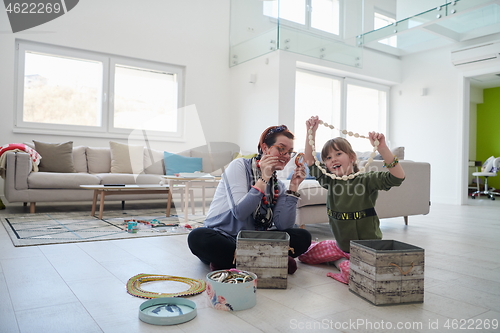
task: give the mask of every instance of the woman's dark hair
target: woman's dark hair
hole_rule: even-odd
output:
[[[258,146],[258,150],[259,154],[263,154],[262,148],[262,144],[264,143],[269,147],[273,146],[275,144],[277,136],[282,135],[283,135],[293,140],[294,138],[294,134],[288,130],[287,126],[283,125],[279,125],[281,126],[272,126],[267,128],[261,135]]]
[[[345,153],[349,155],[349,157],[354,159],[353,168],[354,173],[360,171],[356,162],[357,158],[356,154],[352,148],[351,144],[345,139],[341,137],[337,137],[329,140],[325,143],[321,152],[321,157],[324,162],[331,150],[339,151],[343,151]]]

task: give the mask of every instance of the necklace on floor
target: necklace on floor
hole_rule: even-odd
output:
[[[199,294],[205,290],[206,286],[205,281],[183,277],[165,275],[143,274],[139,274],[129,279],[127,283],[127,292],[131,295],[147,299],[165,297],[174,297],[189,296]],[[141,284],[146,282],[150,282],[153,281],[172,281],[186,283],[191,287],[188,290],[180,292],[174,293],[161,293],[148,291],[141,289]]]
[[[368,165],[372,162],[374,157],[376,156],[376,152],[378,148],[379,142],[378,140],[375,140],[373,150],[364,167],[361,167],[358,172],[347,175],[344,175],[340,177],[328,172],[326,169],[321,166],[321,162],[316,157],[317,153],[315,147],[315,143],[314,138],[312,134],[312,126],[308,130],[308,134],[309,144],[311,145],[313,157],[315,161],[315,165],[320,169],[323,174],[333,179],[342,180],[347,181],[345,180],[354,179],[358,175],[365,172]],[[328,124],[320,119],[319,123],[331,129],[335,129],[345,135],[353,136],[356,138],[362,138],[369,139],[369,137],[361,135],[357,133],[353,133],[352,131],[342,130],[336,128],[332,125]]]

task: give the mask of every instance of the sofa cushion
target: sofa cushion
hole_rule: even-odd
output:
[[[164,152],[164,156],[166,172],[166,175],[173,175],[182,172],[188,172],[186,173],[201,171],[203,167],[202,162],[202,158],[192,157],[187,157],[167,152]]]
[[[109,173],[111,168],[111,156],[109,148],[95,147],[87,147],[86,152],[88,167],[88,172],[92,174],[99,173]]]
[[[96,185],[100,184],[99,178],[94,175],[89,174],[85,173],[64,173],[42,172],[31,172],[28,178],[28,187],[31,189],[78,189],[80,185]],[[51,194],[46,194],[49,196]]]
[[[130,145],[124,144],[117,142],[109,141],[111,157],[111,173],[126,173],[130,174],[135,173],[139,173],[143,172],[144,168],[144,147],[139,145]]]
[[[84,173],[88,173],[87,162],[86,151],[86,147],[83,146],[73,147],[73,162],[75,170],[75,172]]]
[[[196,151],[192,151],[191,156],[193,157],[197,157],[202,159],[202,171],[205,172],[210,173],[228,165],[232,160],[233,154],[231,151],[219,152],[214,152],[208,153]]]
[[[164,158],[164,152],[159,150],[149,149],[144,149],[144,173],[148,174],[165,175]]]
[[[240,152],[234,154],[234,159],[241,158],[249,159],[257,156],[259,154],[255,153],[251,153],[244,155]]]
[[[35,150],[42,156],[39,166],[39,171],[44,172],[72,173],[75,172],[73,161],[73,142],[71,141],[63,143],[49,143],[37,141],[33,140],[35,146]]]

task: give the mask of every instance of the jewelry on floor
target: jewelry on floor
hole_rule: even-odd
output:
[[[214,272],[208,276],[212,280],[222,283],[241,283],[248,282],[253,280],[252,274],[245,271],[241,271],[236,269],[230,269],[225,271],[220,271]]]
[[[127,292],[134,296],[151,299],[151,298],[172,297],[190,296],[202,293],[206,287],[205,281],[201,280],[175,276],[150,274],[139,274],[129,279],[127,283]],[[150,282],[152,281],[172,281],[186,283],[191,287],[187,290],[182,292],[172,293],[161,293],[148,291],[141,289],[141,283]]]
[[[315,143],[314,138],[312,134],[312,127],[308,129],[308,134],[309,144],[311,145],[313,157],[317,166],[323,174],[333,179],[342,180],[354,179],[358,175],[365,172],[368,165],[372,162],[374,157],[376,156],[376,152],[378,148],[379,142],[378,140],[375,140],[373,150],[364,167],[361,167],[358,172],[348,175],[343,175],[341,178],[335,175],[327,172],[327,170],[321,166],[321,162],[317,159],[316,154]],[[353,133],[352,131],[342,130],[336,128],[332,125],[326,123],[319,119],[319,123],[331,129],[336,129],[340,132],[347,135],[352,136],[356,138],[364,138],[369,139],[369,137],[361,135],[357,133]]]

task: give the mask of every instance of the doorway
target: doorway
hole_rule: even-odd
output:
[[[464,114],[463,135],[463,156],[464,166],[462,174],[462,193],[461,198],[462,204],[467,204],[469,197],[469,186],[475,182],[471,174],[477,169],[481,167],[470,161],[477,161],[482,163],[487,157],[482,156],[484,152],[478,152],[477,146],[478,142],[478,132],[479,130],[480,141],[484,142],[485,136],[496,135],[490,131],[485,131],[481,132],[481,123],[478,127],[477,114],[478,106],[484,102],[483,98],[484,90],[489,89],[500,88],[500,68],[490,68],[487,72],[479,73],[469,76],[464,73]],[[496,154],[500,156],[500,152]]]

